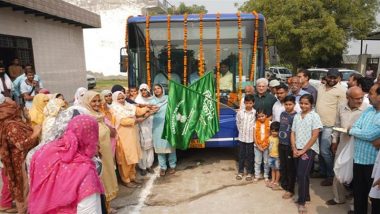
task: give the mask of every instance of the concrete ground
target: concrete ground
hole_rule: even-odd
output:
[[[141,178],[145,181],[143,188],[137,189],[131,189],[120,185],[120,190],[118,196],[111,204],[117,210],[119,214],[156,213],[192,213],[207,214],[216,213],[220,214],[227,213],[267,214],[274,213],[297,213],[297,208],[292,199],[285,200],[281,198],[283,191],[274,191],[266,187],[264,181],[260,181],[256,183],[244,181],[237,181],[235,177],[237,170],[236,151],[229,149],[200,149],[183,152],[179,152],[177,170],[176,174],[163,177],[158,176],[159,167],[155,167],[155,173]],[[307,204],[308,214],[342,214],[347,213],[348,208],[347,204],[332,206],[326,206],[325,201],[332,198],[332,192],[331,187],[321,187],[319,184],[322,179],[311,179],[311,202]]]
[[[123,189],[119,195],[119,198],[114,201],[114,205],[122,203],[126,206],[118,210],[118,213],[216,213],[248,213],[252,214],[257,213],[298,213],[296,205],[292,199],[285,200],[281,197],[284,191],[274,191],[266,187],[264,181],[260,181],[256,183],[244,181],[237,181],[235,177],[237,170],[236,156],[234,151],[230,149],[208,149],[204,150],[194,150],[180,153],[176,174],[163,177],[156,177],[158,173],[158,166],[156,169],[156,174],[144,179],[154,184],[144,186],[141,194],[140,190],[136,191],[130,195],[123,194]],[[311,179],[311,202],[307,204],[308,213],[332,214],[340,214],[347,213],[348,205],[326,206],[325,201],[332,198],[332,192],[331,187],[321,187],[319,184],[322,179]],[[143,199],[139,196],[143,194]]]

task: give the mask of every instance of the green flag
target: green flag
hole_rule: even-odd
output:
[[[198,80],[190,85],[188,88],[196,91],[205,96],[202,105],[201,110],[201,114],[199,118],[199,122],[196,125],[195,129],[198,136],[200,142],[204,143],[207,140],[213,137],[219,130],[219,122],[217,108],[215,88],[215,84],[214,77],[212,72],[208,72],[208,73]]]
[[[173,81],[169,81],[169,88],[168,103],[165,118],[164,130],[163,131],[162,138],[167,140],[173,147],[184,150],[188,149],[189,142],[195,129],[197,123],[199,118],[202,104],[204,100],[204,96],[184,86]]]

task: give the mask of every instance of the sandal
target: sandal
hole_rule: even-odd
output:
[[[285,194],[281,197],[284,199],[288,199],[293,197],[293,193],[289,192],[285,192]]]
[[[272,186],[272,190],[276,190],[275,191],[283,189],[276,183],[275,182]]]
[[[242,180],[243,176],[243,175],[239,173],[236,177],[236,180]]]
[[[245,179],[247,181],[252,181],[252,175],[248,175]]]
[[[298,208],[298,213],[301,214],[306,214],[307,212],[307,210],[305,206],[303,205],[299,205]]]
[[[271,188],[273,188],[274,184],[271,182],[267,182],[266,185],[266,187]]]
[[[141,188],[141,185],[135,184],[137,183],[130,182],[128,183],[123,183],[123,185],[129,188]]]
[[[170,168],[168,171],[169,174],[171,175],[175,174],[176,171],[175,168]]]

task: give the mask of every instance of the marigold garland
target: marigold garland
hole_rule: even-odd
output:
[[[239,76],[238,93],[238,99],[240,102],[242,95],[242,77],[243,73],[242,52],[242,36],[241,27],[242,25],[241,20],[241,16],[240,12],[237,13],[238,21],[238,72]]]
[[[252,58],[251,67],[250,77],[250,81],[253,81],[256,69],[257,50],[258,36],[259,20],[259,16],[256,11],[254,11],[252,12],[255,17],[255,22],[254,26],[255,28],[253,42]]]
[[[185,87],[187,84],[187,22],[188,14],[185,13],[184,16],[184,39],[183,43],[184,59],[184,63],[183,61],[184,65],[184,80],[183,80]]]
[[[167,15],[167,56],[168,58],[167,63],[168,80],[172,79],[171,78],[171,47],[171,16],[169,15]]]
[[[199,17],[199,28],[200,36],[199,53],[199,59],[198,64],[199,70],[198,68],[198,73],[200,77],[203,76],[204,72],[203,59],[204,61],[203,54],[203,14],[200,14]]]
[[[146,39],[145,43],[146,47],[146,63],[147,79],[147,83],[150,87],[151,84],[151,80],[150,65],[150,34],[149,30],[150,24],[150,16],[146,16]]]
[[[220,49],[221,51],[220,44],[220,13],[217,13],[216,16],[216,79],[217,79],[216,83],[216,87],[217,91],[216,90],[217,96],[217,104],[218,114],[220,114]]]
[[[261,140],[261,127],[262,123],[261,122],[257,120],[255,124],[255,131],[256,141],[255,143],[263,149],[264,149],[268,148],[269,144],[270,128],[270,123],[268,118],[266,118],[264,122],[265,128],[265,135],[264,140]]]
[[[268,68],[270,67],[269,55],[269,51],[268,40],[267,41],[268,36],[268,32],[267,27],[266,20],[264,17],[264,23],[265,35],[264,39],[265,41],[264,56],[265,67]]]

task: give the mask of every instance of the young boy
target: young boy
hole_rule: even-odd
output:
[[[272,172],[272,181],[266,185],[271,188],[273,189],[271,190],[279,190],[281,189],[279,185],[280,173],[279,171],[280,167],[279,153],[278,149],[279,145],[279,136],[278,138],[279,133],[280,123],[279,122],[275,122],[271,123],[270,128],[271,135],[269,138],[269,158],[268,162]]]
[[[295,96],[289,95],[284,98],[285,111],[281,113],[280,117],[279,140],[279,150],[280,166],[281,184],[282,188],[286,191],[282,198],[287,199],[291,198],[294,194],[295,178],[295,168],[293,156],[290,141],[291,128],[293,123],[294,116],[298,113],[294,110],[296,103]]]
[[[254,95],[246,95],[244,99],[244,104],[246,108],[239,110],[236,116],[237,127],[239,132],[238,138],[239,142],[239,166],[238,173],[236,177],[237,180],[242,180],[244,171],[244,165],[246,161],[248,164],[248,168],[247,170],[248,174],[245,179],[248,181],[252,181],[253,171],[253,161],[254,155],[253,157],[254,152],[253,145],[254,141],[253,134],[255,122],[255,116],[256,112],[253,108],[254,102]]]

